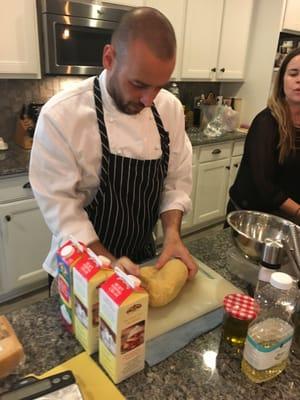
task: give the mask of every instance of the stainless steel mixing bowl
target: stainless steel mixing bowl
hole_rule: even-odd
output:
[[[279,217],[265,213],[245,210],[240,210],[238,211],[234,211],[228,214],[227,219],[228,224],[230,225],[233,239],[237,247],[241,250],[244,255],[254,261],[258,261],[261,260],[265,239],[269,238],[275,240],[280,240],[284,239],[290,242],[290,226],[294,223]]]

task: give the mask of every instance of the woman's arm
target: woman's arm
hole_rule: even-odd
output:
[[[292,219],[296,224],[300,224],[300,204],[299,204],[290,198],[289,198],[281,204],[280,209]]]

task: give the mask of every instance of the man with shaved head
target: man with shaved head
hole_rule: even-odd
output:
[[[36,127],[30,165],[30,179],[33,190],[46,222],[53,234],[52,246],[44,265],[49,274],[56,276],[55,252],[60,244],[71,235],[88,245],[95,253],[104,255],[130,273],[139,275],[138,264],[155,256],[153,230],[160,216],[164,233],[164,240],[161,253],[156,264],[159,269],[171,258],[178,257],[187,265],[190,279],[194,277],[197,269],[196,264],[180,238],[181,216],[191,208],[190,196],[192,185],[192,148],[184,129],[184,117],[182,105],[177,98],[164,89],[170,78],[176,62],[176,41],[173,27],[165,16],[157,10],[149,7],[135,8],[126,13],[112,36],[111,43],[104,46],[103,59],[104,70],[99,76],[86,79],[76,87],[57,94],[43,107]]]

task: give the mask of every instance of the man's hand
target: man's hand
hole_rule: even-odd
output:
[[[139,270],[139,266],[131,261],[128,257],[123,256],[112,263],[113,268],[117,266],[118,267],[122,270],[128,274],[134,275],[138,277],[139,277],[140,273]]]
[[[172,258],[180,258],[185,265],[187,266],[189,274],[189,279],[193,279],[198,271],[198,267],[193,258],[179,236],[175,236],[171,238],[170,237],[165,239],[162,251],[156,263],[156,267],[160,269]]]

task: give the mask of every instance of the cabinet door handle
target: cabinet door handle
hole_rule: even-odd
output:
[[[238,164],[236,164],[238,163],[234,164],[234,167],[238,168]]]
[[[24,184],[23,187],[25,189],[31,189],[31,185],[30,182],[28,182]]]
[[[211,68],[211,72],[216,72],[216,68],[214,67],[215,68]]]
[[[230,170],[230,166],[226,166],[226,169],[229,170]]]
[[[225,72],[225,68],[224,67],[220,69],[220,72]]]
[[[11,221],[11,216],[9,215],[5,215],[5,219],[7,222]]]
[[[214,149],[212,152],[212,154],[217,155],[215,154],[220,154],[221,152],[221,150],[217,148],[218,149]]]

